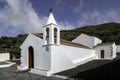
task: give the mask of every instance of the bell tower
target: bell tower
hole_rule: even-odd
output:
[[[45,46],[49,45],[47,46],[52,45],[60,45],[60,29],[56,21],[55,20],[52,10],[51,8],[50,10],[50,14],[48,18],[48,20],[46,24],[43,28],[43,45],[47,45]]]

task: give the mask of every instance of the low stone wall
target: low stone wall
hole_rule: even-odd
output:
[[[0,61],[10,60],[10,53],[0,53]]]

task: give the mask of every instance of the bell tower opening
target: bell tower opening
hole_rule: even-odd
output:
[[[49,44],[49,28],[46,28],[46,43]]]
[[[60,31],[59,27],[56,22],[54,18],[54,16],[51,8],[50,10],[50,14],[48,18],[48,20],[46,24],[43,28],[43,45],[45,46],[56,45],[60,45]]]
[[[57,28],[54,28],[54,44],[57,44]]]

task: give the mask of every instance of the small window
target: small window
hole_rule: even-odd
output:
[[[104,58],[104,50],[101,50],[101,58]]]

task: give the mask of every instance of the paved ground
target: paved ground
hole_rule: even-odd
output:
[[[115,59],[111,61],[108,61],[106,62],[104,59],[103,61],[94,62],[94,61],[89,62],[89,63],[85,64],[74,69],[71,69],[71,70],[65,71],[60,73],[58,73],[58,75],[65,75],[65,76],[76,76],[74,78],[78,78],[76,80],[94,80],[91,78],[91,76],[96,76],[96,73],[99,73],[99,71],[103,71],[103,72],[100,72],[101,74],[98,75],[101,75],[99,76],[100,77],[100,76],[103,76],[109,73],[112,73],[113,76],[113,73],[115,73],[115,75],[117,75],[118,76],[117,72],[119,72],[120,70],[119,68],[120,68],[120,55]],[[36,74],[33,74],[28,72],[20,73],[17,72],[17,65],[19,64],[19,61],[11,61],[11,62],[14,62],[18,64],[16,64],[10,67],[7,67],[7,68],[0,68],[0,80],[66,80],[61,78],[57,78],[57,77],[45,77],[46,76],[36,75]],[[95,70],[94,69],[91,69],[89,68],[90,66],[92,67],[98,65],[98,63],[100,64],[101,62],[102,64],[107,63],[108,65],[103,66],[103,67],[101,66],[100,69],[95,68]],[[67,79],[67,80],[75,80],[75,79]],[[106,71],[104,72],[104,69],[109,71]],[[111,74],[109,74],[108,76],[111,76]],[[96,77],[96,80],[97,80],[98,77]],[[90,69],[90,70],[86,70],[86,69]],[[105,73],[105,72],[108,72],[108,73]],[[83,79],[80,79],[80,78],[83,78]],[[103,79],[100,79],[100,80],[103,80]],[[105,73],[104,75],[102,74]],[[109,62],[111,62],[109,63]],[[106,66],[108,66],[106,67]],[[86,68],[84,69],[84,68]],[[111,71],[111,70],[113,70]],[[89,78],[87,79],[87,78]],[[3,63],[2,63],[3,64]],[[110,64],[110,65],[109,64]],[[99,68],[99,67],[98,67]],[[103,69],[103,70],[102,69]],[[109,69],[109,70],[108,69]],[[95,73],[95,74],[94,74]],[[115,76],[116,77],[116,76]]]
[[[62,79],[54,77],[47,77],[34,74],[28,72],[22,73],[17,73],[16,69],[17,71],[17,69],[16,65],[13,65],[13,66],[6,68],[0,68],[0,80],[65,80],[63,79]]]
[[[0,65],[1,65],[10,64],[4,61],[2,61],[1,63],[0,61]]]
[[[88,70],[91,70],[92,73],[92,70],[98,67],[102,67],[104,65],[108,65],[106,64],[112,63],[116,61],[120,62],[120,53],[115,59],[111,60],[94,60],[79,66],[78,66],[75,68],[68,70],[58,73],[57,72],[58,75],[71,76],[76,76],[76,75],[84,72]],[[117,66],[116,65],[116,67],[117,67]]]

